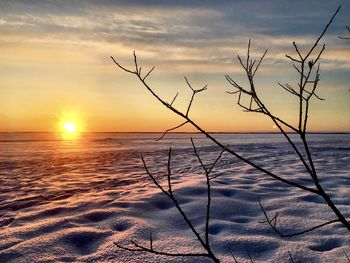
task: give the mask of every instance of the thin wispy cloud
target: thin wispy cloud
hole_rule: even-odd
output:
[[[253,1],[238,1],[231,3],[224,1],[215,2],[207,1],[195,4],[184,1],[116,1],[104,1],[97,6],[94,1],[73,1],[68,4],[64,1],[3,1],[1,5],[1,13],[0,28],[2,42],[9,45],[19,43],[31,45],[36,44],[80,45],[86,47],[96,48],[103,53],[114,45],[130,50],[135,49],[148,53],[150,59],[160,58],[164,61],[212,62],[225,63],[232,61],[232,55],[243,53],[248,38],[253,38],[256,46],[261,49],[273,47],[271,51],[272,56],[279,55],[289,49],[292,41],[296,40],[301,44],[311,44],[313,39],[327,19],[330,11],[336,5],[323,2],[317,6],[317,12],[312,12],[315,3],[309,2],[310,10],[306,12],[308,8],[304,7],[302,11],[294,12],[292,7],[297,5],[286,1],[268,1],[261,7]],[[308,25],[312,25],[312,35],[309,31]],[[293,26],[298,27],[298,32],[294,31]],[[276,57],[274,63],[281,59]],[[340,25],[339,21],[334,26]]]

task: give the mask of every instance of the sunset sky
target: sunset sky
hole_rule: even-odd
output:
[[[350,132],[350,41],[337,38],[348,34],[344,25],[350,25],[350,1],[313,0],[309,1],[251,1],[247,0],[227,1],[160,1],[111,1],[72,1],[0,0],[0,131],[56,131],[63,119],[76,119],[83,131],[161,131],[181,123],[179,119],[157,102],[133,76],[119,70],[110,59],[111,54],[124,65],[132,67],[132,53],[134,49],[145,71],[154,65],[156,69],[149,79],[151,86],[169,102],[178,91],[180,94],[174,106],[185,111],[191,94],[184,80],[185,75],[198,89],[208,83],[208,91],[197,96],[190,115],[208,131],[227,131],[238,132],[274,131],[272,123],[260,115],[244,112],[236,105],[235,98],[225,92],[231,89],[224,76],[228,74],[239,83],[246,84],[243,72],[236,60],[236,54],[245,55],[248,39],[252,38],[252,54],[258,55],[268,48],[267,56],[255,79],[258,92],[275,113],[292,122],[296,120],[297,100],[278,86],[277,82],[296,84],[297,76],[285,54],[294,55],[292,42],[296,41],[304,50],[311,45],[338,6],[343,6],[322,43],[326,43],[326,50],[321,60],[321,81],[318,93],[325,101],[314,100],[311,107],[310,131],[327,131]]]

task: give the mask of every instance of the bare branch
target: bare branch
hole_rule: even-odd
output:
[[[294,40],[293,43],[292,43],[301,61],[302,59],[303,61],[303,58]]]
[[[225,148],[223,148],[217,158],[215,159],[214,163],[213,163],[208,171],[208,173],[209,175],[217,163],[220,159],[222,155],[226,150],[228,148],[228,144]]]
[[[113,56],[111,56],[111,58],[116,65],[121,69],[129,73],[133,74],[137,74],[138,73],[127,69],[120,64],[115,60]]]
[[[314,92],[310,92],[306,90],[304,90],[304,92],[312,96],[316,96],[314,97],[317,98],[319,100],[324,101],[325,99],[321,97]]]
[[[303,131],[302,131],[304,135],[306,132],[307,123],[308,119],[309,105],[309,100],[310,100],[312,96],[318,96],[316,95],[315,94],[315,90],[316,90],[319,79],[319,65],[318,65],[314,82],[313,83],[313,88],[311,92],[308,92],[309,95],[306,100],[305,113],[304,120]]]
[[[150,249],[153,250],[153,244],[152,233],[150,230]]]
[[[140,81],[151,94],[162,104],[167,108],[179,116],[185,119],[185,122],[165,132],[161,138],[163,138],[168,131],[173,130],[182,126],[188,123],[190,124],[209,139],[219,146],[219,147],[223,149],[227,146],[225,146],[203,129],[187,116],[173,107],[169,105],[166,101],[161,98],[153,91],[151,87],[138,76]],[[319,194],[318,190],[313,189],[288,180],[281,177],[269,171],[249,160],[231,149],[227,149],[227,152],[244,162],[258,170],[271,177],[277,180],[290,185],[304,190],[312,193]],[[126,71],[128,72],[137,75],[136,73],[131,71]]]
[[[194,92],[196,91],[192,88],[192,87],[190,83],[187,78],[188,77],[184,77],[185,80],[189,88]]]
[[[291,93],[291,94],[296,96],[299,97],[299,95],[288,83],[284,84],[282,84],[279,82],[278,81],[278,85],[288,92]]]
[[[170,104],[170,106],[172,106],[176,99],[178,95],[178,92],[177,92],[172,101]]]
[[[154,65],[142,79],[144,82],[146,79],[151,73],[155,68]],[[141,71],[140,74],[141,76]]]
[[[194,143],[193,138],[191,138],[192,147],[196,156],[198,160],[206,175],[208,175],[208,171],[206,167],[202,161],[197,151],[197,149]]]
[[[140,77],[140,72],[138,67],[137,58],[135,50],[133,52],[134,59],[135,71]]]
[[[290,251],[288,251],[288,254],[290,258],[291,262],[291,263],[295,263],[295,262]]]
[[[239,55],[237,56],[239,63],[240,61],[241,66],[246,70],[246,66],[244,65],[242,60],[240,56]]]
[[[344,249],[343,250],[343,251],[348,261],[348,263],[350,263],[350,259],[348,255]]]
[[[143,154],[141,154],[141,159],[143,163],[144,168],[147,174],[151,179],[156,186],[166,195],[171,199],[171,194],[164,189],[158,182],[155,178],[150,172],[148,168],[144,159]]]
[[[238,93],[242,91],[238,90],[236,91],[227,91],[225,92],[231,95],[237,94]]]
[[[149,170],[143,157],[141,154],[141,158],[146,172],[153,182],[172,202],[181,215],[184,220],[204,249],[208,253],[194,254],[175,254],[164,252],[157,251],[153,249],[153,242],[151,233],[150,235],[150,248],[145,247],[136,243],[137,242],[132,241],[130,242],[136,247],[134,248],[118,246],[130,251],[144,251],[156,254],[174,256],[187,256],[185,255],[194,256],[205,256],[211,258],[214,262],[218,263],[219,261],[215,256],[211,250],[209,243],[209,226],[210,212],[211,196],[211,192],[209,180],[209,176],[206,172],[207,184],[207,194],[208,198],[207,203],[206,226],[205,237],[205,242],[201,237],[188,217],[179,204],[173,193],[171,183],[171,171],[170,167],[171,159],[171,149],[170,147],[168,154],[167,170],[168,170],[167,176],[168,186],[168,191],[165,190],[158,182],[153,175]]]
[[[168,132],[175,130],[183,126],[188,123],[190,122],[188,121],[186,121],[182,123],[181,124],[174,127],[166,130],[162,135],[160,135],[162,136],[155,140],[157,141],[161,140]]]
[[[186,117],[187,117],[189,113],[190,109],[192,105],[193,100],[196,93],[194,91],[193,93],[190,100],[189,104],[186,111],[186,115],[185,113]]]
[[[328,29],[331,24],[338,13],[341,7],[341,5],[340,5],[335,12],[331,18],[328,23],[325,27],[322,32],[319,36],[316,41],[307,54],[304,58],[303,60],[305,61],[311,54],[313,51],[317,46],[319,42],[322,38]]]
[[[171,160],[171,155],[172,151],[171,150],[171,146],[169,149],[168,155],[167,170],[167,178],[168,184],[169,194],[172,195],[173,195],[172,191],[171,180],[171,170],[170,166]]]
[[[194,152],[204,171],[205,173],[207,189],[207,207],[206,211],[205,230],[205,243],[208,248],[210,247],[209,242],[209,226],[210,214],[211,196],[211,187],[209,177],[209,172],[206,168],[199,155],[197,151],[196,147],[192,138],[191,137],[191,141],[193,148]]]
[[[139,74],[141,76],[142,67],[139,67],[138,75]]]
[[[226,75],[225,76],[225,77],[229,83],[237,89],[237,91],[231,92],[226,92],[230,94],[235,94],[241,92],[250,96],[254,95],[252,93],[252,92],[245,89],[232,79],[230,76]]]
[[[312,68],[312,65],[316,64],[320,58],[323,53],[325,49],[325,44],[323,44],[323,45],[315,60],[311,62],[310,69]]]
[[[288,54],[284,55],[291,60],[295,62],[302,63],[302,61],[297,59],[295,59],[289,55]]]
[[[254,76],[266,55],[267,49],[263,54],[258,61],[250,57],[251,40],[249,39],[247,52],[247,56],[245,61],[238,55],[238,60],[245,72],[249,82],[248,88],[244,88],[228,76],[225,76],[227,80],[236,90],[226,93],[233,94],[238,94],[237,104],[245,110],[249,112],[256,112],[264,114],[270,117],[295,151],[301,161],[314,182],[316,189],[308,187],[284,178],[269,171],[237,153],[236,151],[225,146],[208,133],[203,129],[188,116],[196,94],[205,90],[208,86],[205,86],[201,89],[195,90],[185,76],[185,80],[192,92],[186,113],[181,112],[172,106],[178,95],[177,93],[170,104],[156,94],[150,86],[144,80],[153,72],[154,66],[142,79],[141,74],[142,68],[138,66],[136,54],[134,50],[134,59],[135,71],[127,69],[121,65],[111,57],[113,61],[118,67],[127,72],[136,75],[144,86],[157,100],[174,113],[183,118],[183,123],[170,129],[166,130],[158,140],[162,139],[167,133],[189,123],[200,132],[219,146],[222,150],[220,154],[210,167],[205,166],[199,155],[192,139],[191,140],[194,151],[205,173],[207,188],[207,205],[205,227],[205,240],[202,238],[180,206],[172,191],[171,178],[171,148],[169,149],[167,166],[168,170],[167,176],[168,190],[165,190],[149,171],[142,155],[142,161],[144,165],[146,172],[155,184],[173,203],[181,215],[204,249],[207,253],[182,254],[162,252],[153,248],[153,242],[152,233],[150,233],[150,242],[149,247],[143,246],[131,240],[132,247],[125,248],[130,251],[144,251],[156,254],[174,256],[184,256],[193,255],[211,258],[216,262],[220,262],[215,257],[212,252],[209,245],[209,228],[211,197],[211,189],[210,180],[218,176],[209,176],[212,170],[225,151],[263,173],[279,181],[292,186],[315,194],[321,196],[338,218],[299,232],[289,234],[285,234],[279,231],[277,224],[279,213],[270,218],[259,200],[259,204],[267,221],[261,223],[266,223],[277,233],[282,237],[290,237],[304,234],[327,225],[341,222],[350,231],[350,224],[335,205],[319,183],[316,171],[305,135],[307,125],[310,99],[314,96],[319,99],[322,100],[316,93],[317,86],[320,78],[319,71],[319,60],[325,49],[325,45],[320,48],[318,53],[315,51],[328,28],[339,11],[341,6],[339,6],[328,23],[304,57],[295,42],[292,43],[298,56],[297,58],[286,55],[292,61],[298,63],[299,67],[292,65],[300,75],[300,79],[298,85],[298,89],[294,89],[291,85],[277,83],[286,91],[299,98],[299,116],[298,129],[274,115],[269,110],[260,99],[255,89]],[[289,128],[299,135],[304,145],[300,148],[295,144],[285,130],[283,130]],[[248,96],[249,100],[249,106],[243,101],[242,96]],[[288,252],[293,263],[294,261],[290,253]],[[305,153],[301,154],[301,150],[305,150]],[[248,252],[251,263],[253,261]],[[232,257],[236,260],[230,250]],[[344,250],[345,255],[349,259]]]
[[[159,184],[155,178],[150,172],[144,160],[143,155],[141,155],[141,158],[146,172],[156,186],[167,196],[168,196],[173,203],[184,219],[187,224],[195,235],[202,245],[204,247],[206,247],[206,244],[205,244],[200,236],[185,213],[184,213],[177,200],[174,196],[172,192],[173,191],[167,191]],[[168,182],[170,179],[170,173],[168,173]],[[172,155],[171,154],[171,150],[169,150],[169,156]],[[168,166],[169,168],[167,169],[170,169],[170,165]],[[169,157],[168,162],[169,162],[170,157]]]
[[[247,65],[244,65],[242,59],[238,56],[240,63],[245,70],[248,79],[250,84],[250,89],[249,91],[241,86],[230,77],[227,75],[225,76],[229,83],[237,89],[237,91],[227,93],[232,94],[238,94],[237,104],[247,112],[252,112],[261,113],[269,116],[274,122],[278,122],[284,125],[293,131],[299,131],[290,124],[275,116],[270,112],[268,110],[265,106],[261,101],[256,93],[253,79],[256,72],[264,58],[267,52],[267,49],[261,57],[255,69],[252,68],[256,60],[253,60],[249,57],[251,45],[250,39],[248,45],[247,58]],[[249,106],[245,106],[241,101],[242,97],[242,93],[248,95],[250,98]],[[285,135],[287,138],[288,136],[286,133]],[[280,127],[279,125],[276,126]]]
[[[303,74],[299,68],[297,68],[297,65],[296,67],[294,63],[293,65],[294,69],[305,78],[307,77],[304,75]]]
[[[332,220],[322,224],[312,227],[302,231],[289,234],[285,234],[281,232],[281,231],[277,229],[277,222],[278,214],[277,214],[272,218],[270,219],[267,214],[259,199],[259,203],[261,210],[262,210],[265,217],[266,221],[260,222],[258,223],[268,223],[269,225],[279,236],[284,237],[292,237],[304,234],[310,232],[314,230],[334,223],[337,223],[342,222],[338,219]]]
[[[192,105],[192,103],[196,94],[201,92],[207,89],[207,85],[206,84],[203,88],[196,90],[193,88],[187,78],[188,77],[184,77],[187,84],[192,91],[193,92],[185,115],[188,116],[190,109]]]
[[[134,247],[130,247],[121,245],[115,242],[114,244],[119,248],[129,251],[134,252],[146,252],[158,255],[168,256],[175,257],[209,257],[209,255],[205,253],[172,253],[156,250],[152,248],[154,247],[149,248],[139,244],[132,240],[131,241],[131,242]]]
[[[246,71],[248,68],[250,57],[250,51],[251,43],[251,39],[249,38],[247,51],[246,66]]]
[[[249,252],[247,250],[247,254],[249,258],[251,263],[255,263],[254,262]]]
[[[265,50],[265,51],[261,57],[258,64],[257,65],[252,75],[253,78],[256,72],[260,66],[264,58],[267,53],[268,50]]]
[[[229,247],[229,246],[226,245],[227,249],[229,252],[231,256],[234,260],[234,263],[238,263],[238,262],[234,255]]]
[[[196,90],[197,89],[193,89],[193,88],[187,78],[188,77],[184,77],[186,82],[189,87],[194,93],[198,93],[203,91],[207,89],[207,85],[206,84],[203,88]]]
[[[338,36],[338,38],[342,39],[346,39],[346,40],[350,39],[350,37],[346,37]],[[348,32],[349,34],[350,32],[350,27],[348,26],[346,26],[346,28]]]

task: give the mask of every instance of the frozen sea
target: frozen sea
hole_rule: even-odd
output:
[[[198,242],[173,205],[154,185],[145,173],[140,156],[142,152],[150,170],[162,184],[166,185],[167,158],[169,146],[173,151],[171,166],[175,195],[197,229],[202,233],[204,229],[206,198],[206,187],[204,174],[193,152],[190,139],[194,139],[200,155],[207,164],[213,162],[221,150],[200,134],[170,134],[158,142],[154,141],[161,135],[154,133],[84,133],[76,140],[61,140],[60,135],[51,133],[0,133],[0,262],[211,262],[202,258],[171,258],[119,249],[114,243],[128,245],[132,239],[147,246],[150,230],[154,238],[153,246],[159,250],[171,252],[203,252]],[[333,219],[333,214],[320,197],[286,185],[258,172],[248,165],[225,153],[212,172],[217,177],[212,183],[212,206],[209,233],[214,252],[222,262],[235,262],[230,253],[234,255],[238,262],[250,262],[249,256],[256,262],[292,262],[289,253],[295,262],[348,262],[346,254],[350,256],[350,233],[339,224],[333,224],[301,236],[289,238],[281,238],[266,225],[260,223],[264,218],[258,202],[260,200],[270,215],[279,214],[278,226],[285,234],[299,231]],[[321,183],[342,212],[350,221],[350,134],[309,134],[308,139]],[[219,141],[268,170],[306,186],[312,187],[312,181],[291,148],[280,134],[214,134]]]

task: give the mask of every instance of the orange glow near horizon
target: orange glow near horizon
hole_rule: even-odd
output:
[[[109,57],[112,56],[127,69],[134,71],[133,51],[136,51],[143,78],[154,65],[155,69],[147,78],[149,87],[168,103],[178,94],[173,105],[178,111],[185,113],[191,99],[191,91],[184,79],[185,75],[196,90],[208,84],[208,89],[194,98],[189,115],[191,119],[208,132],[273,132],[278,130],[264,114],[245,113],[237,104],[238,94],[231,96],[225,92],[235,90],[224,77],[228,75],[240,85],[249,89],[249,82],[243,69],[236,57],[240,55],[246,59],[248,36],[252,38],[252,57],[259,59],[265,49],[270,49],[255,77],[256,90],[264,104],[272,114],[294,126],[298,126],[300,104],[296,97],[279,87],[278,82],[296,87],[300,81],[286,54],[294,56],[293,40],[299,43],[301,49],[306,51],[314,44],[320,31],[335,7],[332,1],[326,1],[314,10],[313,19],[290,9],[291,21],[287,23],[276,13],[277,9],[284,13],[286,4],[277,4],[269,8],[251,10],[252,1],[226,1],[222,4],[202,4],[194,5],[184,1],[179,4],[155,4],[151,1],[121,1],[87,1],[83,6],[76,1],[43,1],[51,4],[38,5],[36,1],[0,1],[0,132],[54,132],[59,138],[64,134],[82,137],[84,132],[162,132],[185,121],[158,102],[138,78],[118,68]],[[327,46],[320,60],[321,79],[316,93],[325,100],[310,100],[308,132],[350,132],[349,103],[350,63],[349,42],[336,37],[346,35],[345,22],[350,11],[350,1],[342,1],[347,3],[332,24],[331,29],[318,44]],[[238,12],[248,9],[254,13],[248,20],[242,19]],[[186,125],[175,131],[186,132],[197,131],[190,125]],[[249,96],[242,96],[242,103],[249,105]],[[305,1],[304,7],[313,10],[313,5]],[[283,1],[294,7],[293,1]]]

